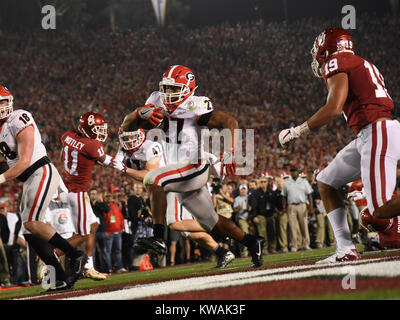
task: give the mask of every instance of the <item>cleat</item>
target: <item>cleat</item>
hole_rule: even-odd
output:
[[[80,254],[77,258],[73,259],[71,257],[71,270],[72,274],[68,277],[67,282],[72,288],[74,284],[82,275],[84,270],[84,267],[87,261],[88,257],[86,254],[81,251],[79,251],[79,255]]]
[[[254,239],[252,243],[248,246],[248,249],[251,255],[252,259],[252,267],[261,267],[263,264],[263,248],[265,243],[265,239],[261,237],[257,236],[258,237],[254,237]]]
[[[57,280],[55,285],[54,287],[50,287],[46,292],[51,292],[65,290],[71,289],[73,287],[73,283],[72,285],[67,282],[69,281],[63,281]]]
[[[217,268],[225,268],[229,263],[235,259],[235,256],[231,251],[227,250],[218,260]]]
[[[103,275],[105,274],[99,272],[92,267],[93,268],[85,268],[83,274],[85,278],[90,278],[94,280],[103,280],[107,279],[106,275]]]
[[[37,264],[37,277],[38,281],[42,282],[45,276],[49,271],[46,264],[40,259],[39,260]]]
[[[337,252],[334,254],[322,260],[317,261],[316,264],[328,264],[344,262],[357,260],[361,260],[361,256],[357,249],[349,249],[349,250],[342,252]]]
[[[162,255],[167,253],[167,248],[165,242],[161,239],[159,239],[152,237],[148,238],[141,238],[137,239],[137,242],[138,246],[142,248],[147,250],[151,250],[158,254],[162,254]]]

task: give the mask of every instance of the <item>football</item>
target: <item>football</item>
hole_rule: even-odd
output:
[[[6,161],[1,161],[0,164],[0,174],[1,174],[8,170],[9,168],[9,167]]]

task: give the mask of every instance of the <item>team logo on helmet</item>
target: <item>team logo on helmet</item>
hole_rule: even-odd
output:
[[[318,47],[320,47],[324,45],[326,36],[325,33],[326,32],[322,32],[317,38],[316,40]]]
[[[185,74],[185,76],[187,80],[192,81],[196,78],[195,77],[193,73],[189,72]]]
[[[91,114],[90,116],[89,114],[88,120],[88,124],[91,126],[95,124],[95,118],[93,114]]]

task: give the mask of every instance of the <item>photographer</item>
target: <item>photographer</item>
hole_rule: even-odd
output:
[[[233,197],[231,195],[228,190],[228,185],[225,183],[219,183],[214,185],[212,198],[215,209],[218,214],[228,219],[231,219],[233,211],[232,205],[234,201]],[[220,246],[225,249],[229,250],[230,239],[226,237],[227,238],[221,238],[218,236],[214,236],[217,242],[219,242]]]
[[[103,201],[103,195],[98,189],[94,187],[89,190],[89,196],[92,208],[95,215],[98,218],[99,224],[96,234],[95,239],[96,244],[94,248],[94,259],[95,269],[99,270],[105,273],[109,273],[111,268],[111,263],[109,266],[109,262],[106,258],[106,243],[107,239],[106,235],[107,225],[105,219],[105,214],[110,211],[110,207]],[[100,251],[97,253],[97,249]]]
[[[106,237],[108,236],[106,243],[106,256],[111,262],[111,257],[114,257],[114,262],[115,268],[113,269],[115,273],[120,273],[128,271],[123,267],[122,260],[122,252],[121,254],[122,239],[121,235],[124,230],[124,217],[120,208],[118,205],[118,201],[117,196],[106,192],[105,196],[105,200],[106,204],[110,207],[110,211],[106,213],[105,218],[107,226]]]

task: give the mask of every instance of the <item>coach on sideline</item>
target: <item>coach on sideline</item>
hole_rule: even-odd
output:
[[[297,220],[298,220],[302,237],[302,249],[306,250],[310,250],[310,239],[308,227],[308,221],[307,208],[310,213],[312,210],[312,196],[313,190],[309,183],[306,179],[299,177],[299,170],[295,167],[290,168],[291,178],[286,181],[283,188],[282,193],[283,208],[288,211],[290,236],[290,251],[294,252],[298,249],[297,240]]]

